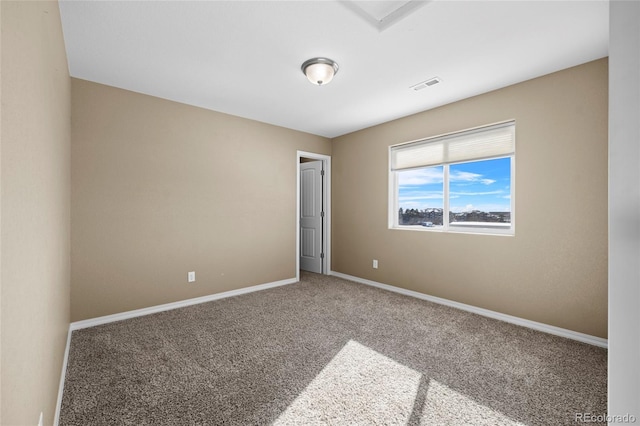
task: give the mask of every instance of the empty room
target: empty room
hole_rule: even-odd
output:
[[[628,1],[399,1],[1,1],[0,6],[1,51],[0,122],[0,424],[5,425],[263,425],[477,425],[624,424],[640,422],[640,23],[640,3]]]

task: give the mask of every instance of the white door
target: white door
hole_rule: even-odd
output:
[[[300,164],[300,186],[301,190],[300,199],[300,269],[312,272],[323,273],[323,223],[324,216],[323,201],[323,180],[324,174],[322,161],[313,161]]]

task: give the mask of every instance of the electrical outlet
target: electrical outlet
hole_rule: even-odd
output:
[[[374,259],[373,262],[373,268],[376,269],[378,268],[378,260]]]
[[[195,272],[196,271],[190,271],[192,272],[188,272],[188,282],[191,283],[196,281]]]

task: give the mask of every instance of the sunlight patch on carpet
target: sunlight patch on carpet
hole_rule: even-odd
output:
[[[421,373],[402,365],[391,359],[357,342],[350,340],[275,422],[275,425],[355,424],[406,424],[411,415],[420,380]]]
[[[493,426],[497,425],[508,426],[524,426],[523,424],[513,420],[499,412],[481,404],[458,392],[434,380],[430,380],[425,403],[423,407],[420,425],[458,425]]]
[[[368,425],[407,424],[410,419],[419,420],[420,425],[460,425],[465,424],[479,426],[487,425],[520,426],[524,425],[489,407],[485,406],[437,381],[429,378],[425,397],[424,391],[418,396],[422,374],[391,359],[351,339],[314,379],[273,424],[278,426],[289,425],[336,425],[349,424]]]

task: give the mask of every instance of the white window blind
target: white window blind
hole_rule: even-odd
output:
[[[391,170],[394,171],[481,159],[513,154],[515,150],[515,122],[511,121],[494,125],[432,138],[391,147]]]

